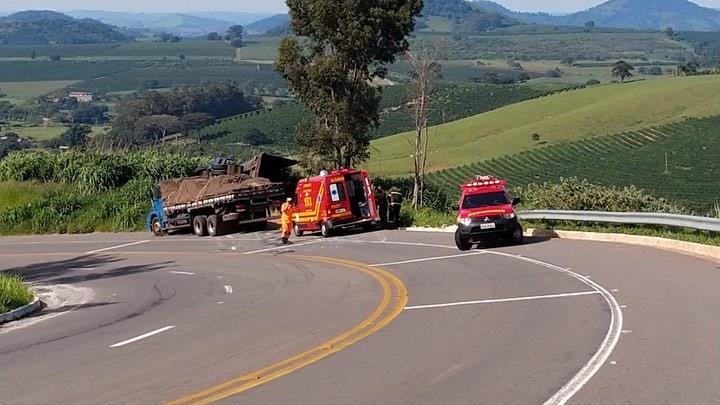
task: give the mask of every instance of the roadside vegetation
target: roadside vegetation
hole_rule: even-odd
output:
[[[5,313],[28,304],[33,300],[33,293],[23,284],[21,279],[19,276],[2,273],[0,273],[0,313]]]
[[[207,162],[200,158],[195,158],[182,154],[150,150],[117,154],[103,152],[76,152],[56,153],[35,151],[14,153],[0,161],[0,191],[23,192],[25,196],[21,200],[4,198],[0,202],[0,234],[49,233],[83,233],[97,231],[127,231],[144,229],[144,221],[156,183],[160,180],[190,175]]]

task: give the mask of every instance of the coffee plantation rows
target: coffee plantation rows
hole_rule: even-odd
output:
[[[590,182],[604,185],[623,186],[634,185],[656,196],[667,198],[699,212],[709,212],[720,199],[720,117],[700,118],[638,131],[549,146],[538,145],[536,150],[430,173],[426,179],[431,186],[455,196],[459,195],[459,184],[470,181],[478,174],[491,174],[507,179],[512,187],[523,187],[530,183],[557,182],[562,178],[574,177],[587,178]]]
[[[298,123],[311,117],[309,111],[304,107],[295,103],[288,103],[267,110],[243,114],[222,120],[199,131],[197,135],[203,142],[232,143],[240,142],[253,144],[253,139],[247,139],[258,131],[263,133],[268,141],[279,147],[290,147],[294,144],[292,135]],[[432,110],[429,116],[430,125],[457,120],[521,101],[538,97],[548,93],[528,86],[469,84],[441,84],[435,92]],[[413,126],[412,118],[406,104],[409,100],[408,85],[397,85],[383,89],[380,118],[381,124],[372,137],[377,138],[411,130]]]

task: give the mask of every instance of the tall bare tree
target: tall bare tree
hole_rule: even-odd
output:
[[[442,66],[438,60],[445,46],[441,43],[423,46],[416,50],[406,52],[405,58],[410,67],[409,75],[411,79],[410,95],[411,99],[411,111],[415,126],[415,134],[409,141],[414,150],[413,156],[414,184],[412,204],[413,208],[417,210],[422,204],[425,185],[425,172],[429,142],[428,129],[428,116],[431,110],[431,99],[434,86],[442,76]]]

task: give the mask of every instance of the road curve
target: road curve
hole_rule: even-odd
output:
[[[144,234],[107,234],[0,238],[0,269],[19,273],[39,287],[64,286],[93,293],[89,298],[46,310],[39,316],[0,328],[0,403],[159,403],[168,401],[246,403],[542,403],[552,399],[553,403],[709,403],[720,399],[720,327],[714,311],[720,303],[720,265],[682,255],[625,245],[555,240],[533,240],[522,246],[493,248],[462,253],[453,248],[449,235],[385,231],[324,239],[308,235],[287,248],[279,246],[273,232],[200,239],[184,235],[156,239]],[[310,361],[296,361],[301,354],[311,354]],[[332,258],[311,262],[301,256]]]

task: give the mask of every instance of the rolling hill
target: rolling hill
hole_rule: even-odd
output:
[[[525,22],[544,25],[560,25],[583,26],[590,21],[594,22],[595,26],[619,28],[629,28],[641,30],[663,30],[671,26],[674,30],[697,31],[715,31],[720,30],[720,11],[710,8],[700,6],[688,0],[610,0],[587,10],[563,16],[557,16],[541,13],[521,13],[512,11],[496,3],[489,1],[477,0],[474,5],[480,8],[495,12]]]
[[[76,19],[61,13],[50,11],[23,11],[0,18],[0,44],[24,45],[39,44],[81,44],[125,42],[131,39],[112,26],[90,19]]]
[[[482,114],[430,128],[429,133],[431,137],[427,168],[432,171],[450,168],[566,142],[625,132],[680,121],[687,118],[720,115],[720,76],[697,76],[693,77],[676,77],[659,80],[605,85],[561,93],[515,104]],[[376,175],[405,175],[411,172],[411,148],[407,140],[410,132],[376,140],[371,143],[372,157],[365,166]]]
[[[156,33],[165,32],[182,36],[199,36],[214,32],[223,33],[234,23],[226,20],[209,17],[175,13],[141,13],[79,10],[66,13],[77,18],[91,18],[112,25],[131,29]]]

